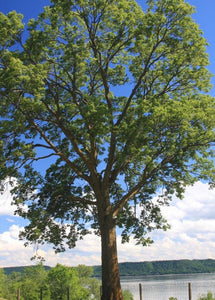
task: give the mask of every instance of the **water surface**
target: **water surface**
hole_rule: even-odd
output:
[[[197,274],[175,275],[159,275],[153,276],[131,277],[121,277],[121,284],[123,289],[129,289],[133,295],[135,300],[140,300],[139,291],[139,283],[142,283],[142,288],[143,300],[169,300],[170,297],[175,297],[179,300],[188,300],[188,283],[191,283],[192,293],[192,300],[197,300],[199,296],[204,294],[206,295],[208,291],[212,291],[215,296],[215,274],[214,273],[210,274]]]

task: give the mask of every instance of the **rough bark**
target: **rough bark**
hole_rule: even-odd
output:
[[[121,300],[123,299],[122,295],[120,282],[119,269],[117,253],[116,230],[113,218],[111,213],[104,216],[101,228],[101,236],[102,258],[102,295],[101,300]]]

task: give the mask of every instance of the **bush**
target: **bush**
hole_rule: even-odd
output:
[[[208,291],[207,296],[203,295],[198,298],[198,300],[215,300],[215,298],[213,298],[213,296],[212,292]]]
[[[122,291],[123,299],[126,300],[134,300],[132,293],[127,289]]]

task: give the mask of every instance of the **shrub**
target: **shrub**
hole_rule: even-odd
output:
[[[127,289],[122,291],[123,299],[126,300],[134,300],[132,293]]]
[[[215,298],[213,298],[213,296],[212,292],[208,291],[207,296],[203,295],[198,298],[198,300],[215,300]]]

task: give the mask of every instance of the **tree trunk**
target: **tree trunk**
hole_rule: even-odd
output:
[[[119,269],[117,253],[116,234],[116,230],[113,218],[112,219],[112,214],[104,215],[101,229],[101,233],[102,267],[102,295],[101,300],[123,300],[122,295],[120,282]]]

